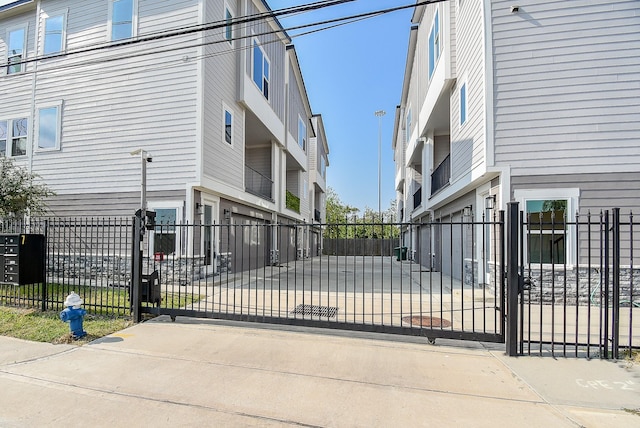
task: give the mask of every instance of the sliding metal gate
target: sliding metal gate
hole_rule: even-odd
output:
[[[219,225],[159,225],[146,232],[134,254],[140,254],[139,263],[133,263],[141,279],[134,281],[134,296],[142,296],[142,301],[134,305],[134,314],[138,320],[146,313],[223,319],[422,336],[430,339],[449,338],[498,342],[504,342],[504,283],[503,262],[504,222],[502,218],[475,222],[469,217],[422,224],[369,224],[362,222],[336,225],[304,224],[251,224],[241,222]],[[333,240],[331,247],[319,248],[325,238]],[[137,234],[145,229],[138,218]],[[438,271],[430,263],[438,259]],[[427,259],[430,265],[418,262]],[[170,245],[162,244],[168,238]]]

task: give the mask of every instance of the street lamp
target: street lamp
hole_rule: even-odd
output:
[[[152,156],[146,151],[142,149],[138,149],[129,153],[133,156],[140,155],[141,163],[141,200],[140,204],[141,208],[141,218],[145,219],[147,206],[146,201],[146,166],[147,162],[152,162]]]
[[[375,112],[375,116],[378,117],[379,124],[378,137],[378,197],[378,209],[379,219],[381,222],[381,148],[382,142],[381,144],[382,138],[381,136],[382,132],[382,117],[387,113],[383,110],[379,110]]]

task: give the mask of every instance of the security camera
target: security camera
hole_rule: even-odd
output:
[[[150,163],[152,162],[152,158],[153,157],[149,156],[147,158],[146,156],[146,161]]]

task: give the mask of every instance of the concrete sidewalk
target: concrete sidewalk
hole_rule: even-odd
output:
[[[494,427],[498,426],[565,427],[579,426],[598,427],[640,426],[640,415],[623,409],[640,409],[640,367],[621,362],[533,357],[507,358],[503,346],[442,340],[427,346],[426,339],[288,327],[181,318],[172,323],[168,317],[159,317],[81,347],[35,343],[0,336],[0,427],[53,426],[307,426],[365,427],[428,426]]]

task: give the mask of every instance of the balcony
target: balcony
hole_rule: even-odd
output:
[[[292,193],[290,191],[286,191],[286,208],[291,210],[297,213],[300,213],[300,198],[296,196]]]
[[[431,175],[431,194],[432,196],[440,190],[448,185],[450,181],[450,155],[447,156],[434,171]]]
[[[422,200],[422,189],[420,188],[418,188],[413,195],[413,206],[414,210],[421,206]]]
[[[250,167],[245,165],[245,188],[246,192],[250,193],[273,202],[273,180]]]

